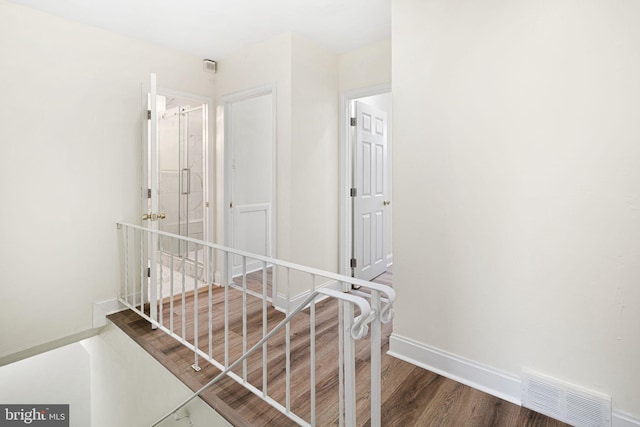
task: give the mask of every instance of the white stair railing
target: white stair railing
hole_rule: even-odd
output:
[[[125,223],[118,223],[121,252],[121,286],[119,299],[124,305],[149,321],[152,326],[171,336],[193,352],[193,368],[200,371],[200,360],[204,359],[222,372],[214,379],[159,420],[155,425],[168,417],[223,377],[230,377],[299,425],[315,426],[318,418],[316,392],[316,303],[322,299],[338,300],[338,417],[340,425],[356,426],[356,395],[355,340],[365,337],[371,324],[371,381],[369,390],[371,426],[381,426],[381,325],[392,320],[395,293],[390,287],[237,250],[219,245]],[[309,374],[309,407],[301,410],[300,405],[292,402],[292,372],[292,326],[296,328],[293,339],[298,339],[302,332],[291,320],[308,308]],[[270,388],[270,382],[276,382],[278,374],[270,376],[268,365],[269,340],[279,337],[284,330],[284,397],[279,385]],[[269,303],[284,302],[285,318],[269,331],[268,324]],[[230,328],[240,317],[242,325],[242,345],[241,355],[233,348]],[[248,358],[262,350],[261,381],[249,380],[257,374],[249,369]],[[150,266],[148,261],[149,241],[158,240],[158,265]],[[242,276],[224,279],[236,260],[242,265]],[[255,307],[259,303],[261,312],[259,340],[255,336],[256,319],[248,319],[248,315],[256,316]],[[247,260],[260,262],[262,269],[255,272],[247,272]],[[306,284],[306,289],[292,309],[291,291],[300,294],[301,284]],[[159,277],[158,283],[151,285],[149,276]],[[151,268],[157,269],[157,274],[149,274]],[[215,276],[223,283],[215,284]],[[155,295],[160,296],[155,301],[150,299]],[[203,305],[199,298],[207,298]],[[157,292],[150,292],[152,285]],[[299,350],[293,352],[299,358]],[[159,238],[151,239],[152,233]]]

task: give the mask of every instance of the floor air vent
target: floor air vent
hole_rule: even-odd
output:
[[[522,380],[522,405],[526,407],[577,427],[611,427],[611,401],[609,397],[583,390],[571,385],[524,370]]]

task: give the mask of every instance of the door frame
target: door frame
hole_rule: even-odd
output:
[[[239,102],[271,94],[272,100],[272,187],[270,221],[268,233],[270,237],[269,245],[270,257],[277,258],[276,248],[277,234],[277,189],[276,185],[277,165],[277,91],[276,84],[269,84],[235,92],[222,96],[217,108],[217,122],[216,149],[218,156],[216,160],[217,194],[217,219],[216,227],[218,239],[226,247],[233,248],[232,217],[230,204],[232,195],[232,136],[230,132],[231,126],[231,107],[233,103]],[[231,269],[228,264],[223,270],[216,272],[216,283],[226,283],[232,281]],[[274,282],[272,286],[275,295],[276,286]]]
[[[157,159],[157,153],[149,158],[149,144],[157,145],[157,117],[147,117],[148,110],[152,109],[151,104],[156,104],[158,95],[190,99],[207,105],[207,125],[204,129],[206,133],[203,137],[205,137],[203,157],[203,192],[204,196],[203,233],[203,241],[213,241],[213,209],[210,209],[212,197],[209,181],[211,168],[213,164],[211,156],[213,152],[210,148],[213,122],[212,118],[213,106],[213,99],[206,96],[156,86],[157,78],[156,73],[151,73],[150,80],[141,84],[141,122],[142,126],[141,153],[140,203],[141,209],[138,217],[141,225],[145,225],[142,221],[142,214],[149,212],[158,213],[157,196],[151,199],[151,206],[149,204],[148,189],[157,189],[157,167],[154,176],[150,176],[149,164]],[[145,295],[143,295],[145,301],[156,301],[160,296],[156,294],[158,279],[156,269],[151,267],[149,281],[150,287],[144,286]],[[155,247],[157,235],[152,233],[150,240],[143,248],[142,258],[153,265],[157,262],[155,251],[148,251],[149,247]],[[157,320],[157,307],[151,303],[151,317]],[[157,230],[157,222],[148,222],[149,228]]]
[[[392,87],[390,82],[346,91],[340,94],[339,118],[340,170],[340,202],[339,225],[339,273],[347,276],[351,276],[350,262],[352,254],[352,206],[350,193],[353,164],[353,157],[351,147],[351,132],[350,119],[351,115],[350,106],[352,102],[360,98],[388,93],[392,92]]]

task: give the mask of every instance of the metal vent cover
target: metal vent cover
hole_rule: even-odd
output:
[[[611,401],[610,397],[582,389],[549,377],[537,374],[527,370],[523,370],[522,377],[522,406],[549,416],[577,427],[611,427]]]
[[[203,62],[203,70],[208,73],[215,74],[217,70],[217,64],[214,60],[204,59]]]

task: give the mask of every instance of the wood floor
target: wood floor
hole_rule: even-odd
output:
[[[387,355],[388,339],[392,325],[385,325],[383,330],[382,383],[382,426],[565,426],[563,423],[489,395]],[[109,319],[131,337],[169,370],[193,390],[197,390],[218,374],[219,370],[201,359],[199,373],[190,367],[194,362],[193,353],[173,338],[158,330],[152,330],[147,321],[128,310],[111,315]],[[338,378],[337,323],[338,309],[336,301],[326,301],[318,304],[316,309],[317,399],[317,426],[338,425]],[[232,380],[226,378],[203,393],[200,397],[235,426],[289,426],[295,423]],[[310,413],[309,313],[308,309],[295,318],[291,326],[291,409],[307,421]],[[285,405],[285,335],[283,331],[268,341],[268,391],[270,396]],[[356,342],[356,377],[358,392],[357,424],[361,426],[370,425],[368,391],[369,383],[369,340]],[[242,292],[230,288],[229,316],[230,336],[229,360],[233,361],[242,354]],[[219,360],[224,360],[224,339],[223,288],[212,287],[213,314],[212,355]],[[262,338],[262,301],[248,296],[246,327],[249,347]],[[209,352],[207,289],[198,291],[198,348]],[[260,388],[262,383],[262,352],[249,358],[246,374],[249,381]],[[168,301],[163,306],[163,323],[168,326],[170,317],[174,319],[174,331],[181,333],[181,301],[175,299],[172,312]],[[185,311],[189,314],[185,323],[186,339],[192,342],[194,334],[194,323],[193,319],[194,295],[190,293],[185,300]],[[269,330],[284,318],[283,314],[270,308],[267,317]],[[375,281],[391,285],[391,273],[385,273]],[[240,368],[233,371],[241,376],[244,372]],[[254,280],[248,287],[260,287]]]

